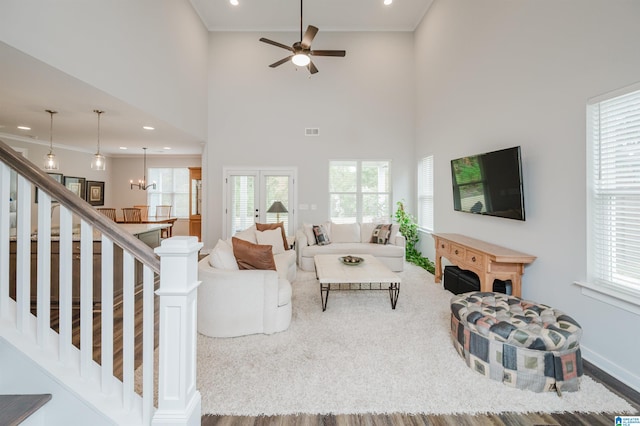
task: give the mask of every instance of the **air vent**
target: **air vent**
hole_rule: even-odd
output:
[[[319,136],[319,128],[305,128],[305,136]]]

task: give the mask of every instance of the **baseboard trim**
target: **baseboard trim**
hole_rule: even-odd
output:
[[[605,358],[581,344],[581,349],[582,357],[589,362],[597,367],[617,380],[623,383],[639,393],[640,391],[640,377]]]

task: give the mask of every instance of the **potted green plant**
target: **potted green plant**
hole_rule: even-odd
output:
[[[435,270],[433,262],[427,258],[422,256],[421,252],[417,250],[417,246],[419,239],[418,226],[414,217],[405,211],[404,204],[401,200],[396,203],[398,207],[395,213],[395,219],[399,227],[399,232],[406,238],[406,244],[405,257],[407,261],[421,267],[433,274]]]

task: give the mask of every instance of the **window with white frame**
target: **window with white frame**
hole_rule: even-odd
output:
[[[147,192],[147,203],[149,206],[149,215],[154,217],[157,205],[172,205],[171,216],[182,218],[189,218],[189,172],[188,168],[149,168],[148,181],[156,183],[156,189],[149,188]]]
[[[589,103],[587,108],[588,116],[587,182],[588,194],[588,281],[607,294],[622,296],[626,301],[630,298],[640,301],[640,84],[632,89],[628,89],[624,92],[601,97]]]
[[[329,162],[329,213],[331,221],[336,223],[371,222],[390,221],[391,207],[390,161],[368,160],[338,160]]]
[[[433,231],[434,223],[434,207],[433,176],[433,156],[428,156],[421,159],[418,165],[418,226],[422,229],[429,231]]]

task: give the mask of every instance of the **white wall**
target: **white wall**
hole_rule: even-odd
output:
[[[159,118],[203,140],[206,136],[207,31],[188,0],[99,1],[95,0],[50,2],[46,1],[11,1],[0,1],[0,40],[103,91]]]
[[[585,106],[588,98],[640,81],[640,2],[632,0],[519,0],[487,0],[480,2],[461,0],[436,0],[415,34],[417,110],[416,147],[418,157],[430,154],[435,155],[435,231],[460,233],[536,255],[538,260],[524,270],[523,296],[561,309],[580,322],[584,330],[582,344],[583,356],[640,391],[640,365],[637,361],[640,345],[637,336],[640,318],[636,315],[585,296],[573,282],[586,278],[586,245]],[[525,222],[453,212],[450,159],[516,145],[522,146],[526,216]]]
[[[209,222],[203,237],[206,247],[212,247],[220,236],[222,227],[222,166],[298,166],[298,204],[317,204],[317,210],[298,210],[298,223],[323,221],[328,219],[328,160],[333,159],[392,159],[393,189],[394,201],[402,199],[412,202],[413,192],[414,137],[413,54],[413,35],[409,33],[333,33],[320,30],[312,46],[317,49],[346,49],[346,58],[317,58],[313,60],[320,72],[310,78],[307,69],[296,70],[290,62],[272,70],[268,65],[286,56],[287,51],[258,41],[261,36],[290,45],[300,37],[293,33],[244,33],[217,32],[210,35],[209,114],[209,138],[205,163],[204,218]],[[305,127],[320,127],[320,137],[304,137]]]
[[[53,398],[42,407],[44,424],[51,425],[90,425],[95,426],[110,425],[114,423],[106,418],[83,400],[63,386],[55,379],[43,370],[40,366],[11,345],[4,338],[0,338],[0,363],[4,366],[0,370],[0,394],[10,395],[21,394],[51,394]],[[31,417],[24,424],[30,424]]]

